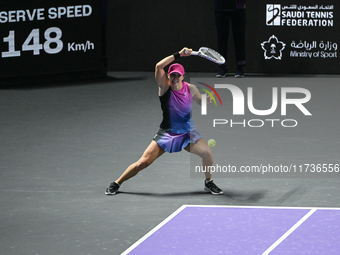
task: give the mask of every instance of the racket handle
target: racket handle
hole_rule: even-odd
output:
[[[193,52],[192,50],[191,55],[198,55],[198,52],[194,51]],[[184,50],[184,54],[187,54],[189,52],[186,50]]]

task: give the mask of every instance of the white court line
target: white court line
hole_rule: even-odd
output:
[[[263,255],[267,255],[272,251],[283,241],[292,233],[304,222],[316,211],[318,210],[316,209],[312,209],[302,218],[293,226],[283,235],[274,243],[263,253],[261,254]]]
[[[257,209],[294,209],[298,210],[302,209],[306,210],[310,210],[314,209],[319,210],[340,210],[340,208],[334,207],[292,207],[274,206],[246,206],[228,205],[184,205],[182,206],[189,207],[202,207],[221,208],[232,208]]]
[[[140,244],[144,241],[159,229],[172,219],[184,209],[187,207],[184,205],[183,205],[174,212],[163,221],[150,231],[135,243],[120,255],[126,255],[134,249]]]

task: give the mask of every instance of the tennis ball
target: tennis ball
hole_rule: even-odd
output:
[[[216,141],[213,139],[209,139],[208,142],[207,141],[209,147],[214,147],[216,145]]]

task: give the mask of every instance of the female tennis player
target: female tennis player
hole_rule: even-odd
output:
[[[191,106],[193,101],[201,105],[201,94],[195,85],[190,84],[184,81],[185,70],[183,66],[177,63],[171,65],[168,70],[168,75],[163,69],[175,60],[181,57],[186,57],[191,55],[192,50],[185,47],[180,51],[166,57],[156,64],[155,71],[155,77],[159,90],[158,94],[163,112],[163,119],[160,125],[160,129],[144,152],[140,159],[128,167],[119,178],[108,187],[105,192],[106,195],[114,195],[123,183],[154,162],[155,160],[166,152],[171,153],[178,152],[184,150],[195,154],[202,158],[203,167],[213,166],[213,158],[210,147],[197,131],[193,124],[191,117]],[[208,170],[205,174],[204,190],[215,195],[219,194],[223,194],[222,190],[216,186],[212,180],[212,175]],[[207,104],[211,104],[212,100],[208,95],[207,100]]]

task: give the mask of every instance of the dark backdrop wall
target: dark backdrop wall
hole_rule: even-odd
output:
[[[108,69],[118,71],[153,71],[156,63],[164,57],[171,54],[185,46],[198,50],[199,47],[204,46],[213,48],[217,47],[214,19],[213,4],[213,0],[192,0],[186,1],[174,0],[170,2],[162,1],[120,0],[108,1],[107,34],[107,39]],[[216,65],[198,57],[181,59],[181,63],[185,64],[187,71],[197,71],[204,72],[217,71]]]
[[[244,71],[248,73],[292,74],[296,73],[317,74],[339,74],[340,63],[337,54],[337,46],[340,42],[339,17],[340,4],[335,0],[312,0],[308,1],[300,0],[289,1],[285,0],[273,1],[269,0],[247,1],[246,53],[247,65]],[[216,31],[214,21],[213,0],[192,0],[184,1],[174,0],[170,2],[161,1],[121,0],[108,1],[107,38],[108,71],[153,71],[156,63],[162,58],[179,50],[184,46],[191,47],[196,50],[202,46],[217,48]],[[182,58],[180,62],[185,65],[187,71],[204,72],[217,72],[216,65],[198,57]],[[228,64],[230,72],[235,72],[235,63],[233,43],[231,34]]]

